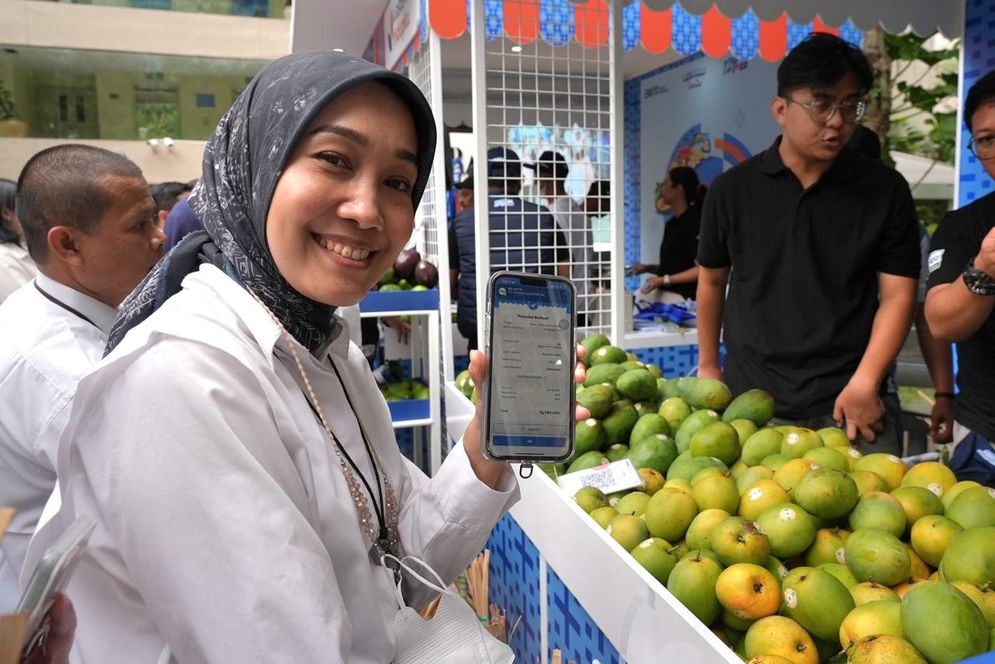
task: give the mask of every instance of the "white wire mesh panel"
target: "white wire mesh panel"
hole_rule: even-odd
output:
[[[488,159],[490,270],[506,269],[564,275],[572,280],[578,293],[578,325],[607,332],[610,325],[609,269],[611,256],[610,192],[609,187],[612,138],[610,130],[611,50],[607,33],[601,46],[587,47],[575,41],[571,27],[568,41],[557,47],[541,37],[522,45],[504,35],[486,43],[484,48],[486,76],[486,139],[489,148],[503,151],[499,160]],[[596,24],[584,5],[571,5],[577,23]]]
[[[411,238],[415,246],[424,259],[438,266],[440,231],[437,219],[437,205],[445,205],[445,201],[436,202],[435,169],[430,172],[424,193],[415,216],[415,228]],[[407,75],[419,88],[427,99],[432,100],[431,51],[427,43],[409,60]],[[434,110],[440,113],[440,108]]]

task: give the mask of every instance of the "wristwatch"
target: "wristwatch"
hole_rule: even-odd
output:
[[[972,259],[966,266],[963,272],[963,279],[968,289],[974,294],[984,296],[991,296],[995,295],[995,280],[985,272],[974,268]]]
[[[662,281],[665,286],[666,286],[670,285],[671,281],[670,276],[669,274],[666,274],[662,276]]]

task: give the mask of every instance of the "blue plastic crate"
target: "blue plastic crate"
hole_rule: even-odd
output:
[[[393,422],[400,422],[410,420],[416,420],[427,419],[431,416],[430,399],[409,399],[411,400],[391,401],[387,402]]]
[[[437,310],[439,305],[439,293],[437,289],[415,291],[370,291],[359,303],[361,313],[395,312],[404,311]]]

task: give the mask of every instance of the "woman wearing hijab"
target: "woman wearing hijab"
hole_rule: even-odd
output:
[[[23,244],[23,233],[15,211],[15,200],[16,184],[11,180],[0,178],[0,304],[4,301],[10,294],[35,277],[37,269]]]
[[[678,302],[695,298],[698,275],[698,267],[695,261],[696,257],[702,205],[707,188],[701,185],[695,170],[689,167],[682,166],[671,169],[660,188],[660,197],[675,214],[666,224],[663,239],[661,243],[659,263],[655,265],[638,263],[633,266],[633,274],[652,272],[657,276],[650,277],[643,286],[642,293],[649,294],[658,291],[657,298],[663,302]]]
[[[78,613],[77,648],[85,663],[391,662],[395,654],[393,575],[380,564],[382,554],[414,555],[428,562],[448,581],[454,579],[482,547],[495,522],[519,495],[511,470],[482,456],[476,418],[434,478],[428,479],[397,451],[389,414],[361,351],[352,344],[334,307],[357,303],[393,261],[412,233],[414,210],[425,188],[435,144],[434,120],[425,99],[409,79],[339,53],[294,54],[268,65],[236,100],[206,147],[202,178],[190,202],[206,230],[184,238],[125,302],[102,366],[81,381],[59,458],[65,515],[92,515],[99,523],[68,591]],[[472,372],[483,379],[486,359],[476,353]],[[407,603],[416,607],[429,598],[412,592]]]

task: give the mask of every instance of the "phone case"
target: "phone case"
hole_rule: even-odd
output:
[[[77,561],[85,549],[96,523],[92,518],[83,516],[76,519],[59,537],[43,556],[35,569],[15,611],[28,613],[27,632],[30,636],[27,643],[26,652],[30,650],[43,633],[40,629],[44,618],[54,601],[57,594],[65,589]]]
[[[575,444],[573,423],[576,393],[571,379],[569,392],[570,398],[568,408],[570,423],[567,427],[567,446],[564,454],[555,456],[529,456],[497,454],[490,444],[490,402],[489,393],[492,374],[488,371],[488,378],[478,395],[484,402],[483,439],[483,451],[485,456],[491,460],[503,462],[554,463],[564,461],[572,456]],[[567,284],[571,290],[573,303],[570,319],[570,337],[568,343],[570,350],[568,361],[570,367],[576,366],[576,295],[574,287],[571,281],[558,276],[551,275],[503,271],[492,274],[487,285],[487,310],[485,314],[485,338],[486,342],[485,353],[491,358],[493,295],[494,288],[502,277],[539,278]]]

